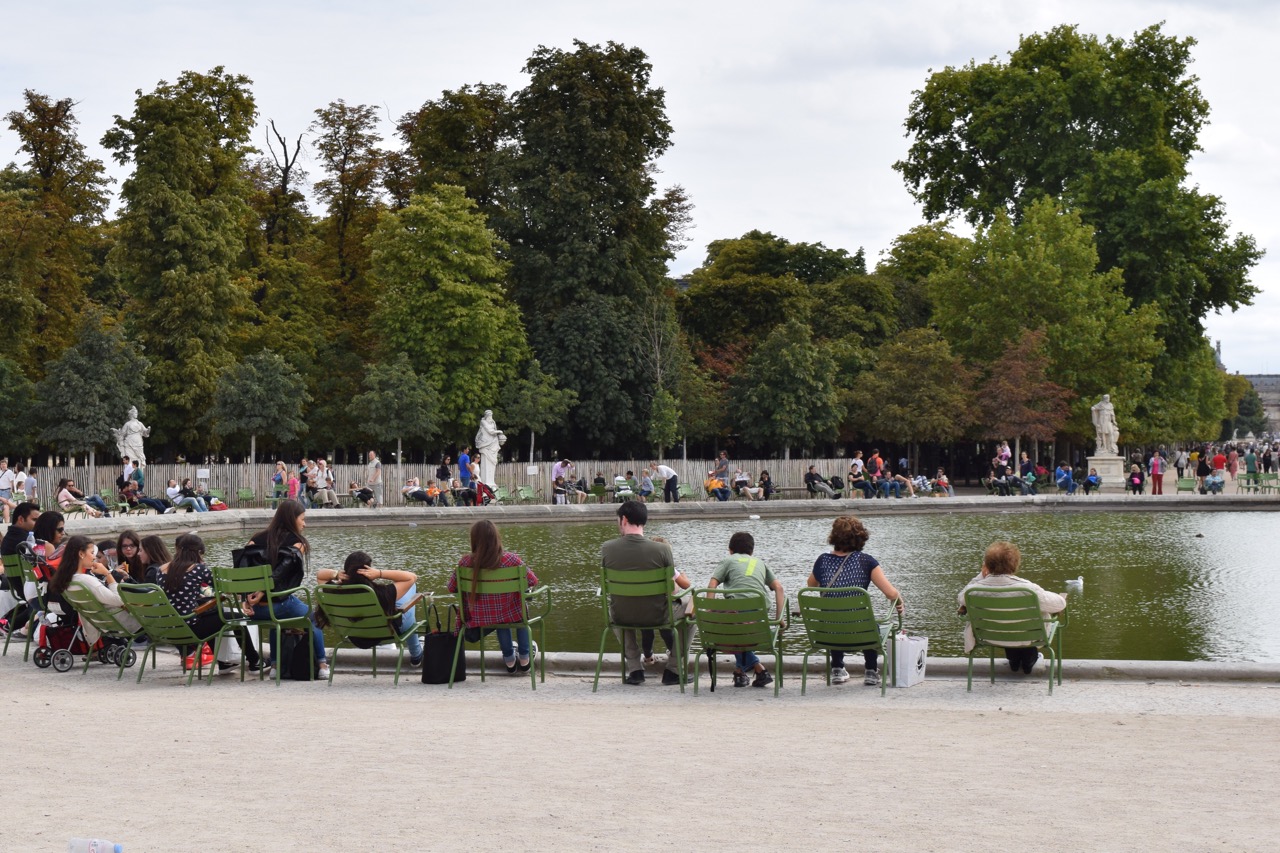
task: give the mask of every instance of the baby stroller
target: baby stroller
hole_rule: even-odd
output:
[[[476,498],[475,505],[486,506],[496,501],[496,494],[492,488],[480,480],[473,480],[472,485],[476,494]]]
[[[77,616],[69,607],[64,608],[63,602],[53,599],[46,599],[46,610],[40,615],[37,630],[37,645],[32,655],[34,663],[40,668],[52,667],[59,672],[69,671],[73,665],[75,655],[88,655],[90,651]]]

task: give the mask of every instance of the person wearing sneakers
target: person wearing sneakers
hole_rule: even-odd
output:
[[[818,556],[807,582],[809,587],[857,587],[868,590],[872,583],[892,602],[900,615],[905,609],[897,589],[891,584],[877,560],[862,550],[869,538],[869,533],[859,519],[851,515],[835,519],[828,539],[833,551]],[[865,668],[864,683],[870,686],[879,686],[878,655],[875,650],[863,651]],[[836,684],[847,682],[850,676],[844,666],[844,652],[832,650],[830,654],[832,666],[831,681]],[[833,596],[847,596],[851,593],[832,593]]]
[[[707,586],[713,589],[717,587],[758,589],[767,596],[768,589],[775,594],[777,618],[786,620],[783,586],[772,571],[761,559],[754,557],[754,539],[750,533],[739,531],[731,536],[729,544],[729,556],[718,565]],[[736,665],[734,675],[734,687],[743,687],[750,683],[755,687],[762,688],[772,683],[773,677],[766,669],[753,651],[735,652]],[[748,674],[753,671],[755,676],[753,681]],[[786,629],[784,621],[779,630]],[[726,597],[733,598],[731,594],[726,593]]]
[[[1020,551],[1015,544],[1005,541],[995,541],[986,549],[980,573],[957,594],[960,615],[965,614],[965,592],[970,589],[1028,589],[1035,592],[1039,600],[1042,614],[1046,617],[1064,611],[1067,602],[1066,596],[1047,591],[1035,584],[1017,577],[1021,559]],[[1039,651],[1034,647],[1005,648],[1006,657],[1013,672],[1030,673],[1040,657]],[[974,649],[975,639],[970,626],[966,624],[964,636],[965,654]]]

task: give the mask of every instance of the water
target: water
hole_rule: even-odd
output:
[[[1052,591],[1065,592],[1067,582],[1083,575],[1085,595],[1070,597],[1064,647],[1069,658],[1280,662],[1280,590],[1271,573],[1280,518],[1274,513],[1025,513],[880,517],[867,520],[871,538],[865,550],[877,558],[907,603],[907,630],[929,636],[932,654],[961,655],[962,622],[956,614],[956,594],[979,570],[982,552],[993,539],[1016,541],[1023,553],[1021,575]],[[547,627],[549,650],[595,651],[603,622],[597,594],[599,545],[616,534],[616,524],[508,525],[501,529],[505,546],[521,555],[543,582],[553,586],[553,611]],[[776,571],[794,605],[794,592],[804,584],[816,556],[828,548],[829,519],[764,519],[760,520],[654,522],[646,532],[669,539],[680,567],[698,587],[705,584],[734,531],[746,529],[756,537],[756,553]],[[414,570],[422,579],[420,589],[443,593],[457,557],[468,549],[466,528],[309,528],[314,567],[338,567],[349,551],[369,551],[376,567]],[[206,536],[212,561],[226,561],[239,538]],[[799,649],[802,637],[798,625],[788,630],[787,650]],[[887,614],[887,602],[874,590],[872,599]]]

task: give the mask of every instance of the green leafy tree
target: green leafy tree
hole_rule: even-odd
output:
[[[81,310],[96,261],[94,254],[100,241],[96,231],[108,204],[108,183],[102,162],[89,156],[78,136],[74,102],[69,98],[56,100],[32,90],[24,91],[24,108],[5,115],[8,126],[18,137],[25,160],[22,168],[12,166],[0,173],[0,298],[6,306],[7,351],[29,377],[39,379],[46,365],[72,343],[75,328],[65,320]]]
[[[757,447],[782,447],[788,459],[791,447],[810,447],[834,439],[843,415],[837,391],[835,361],[826,350],[814,342],[810,328],[794,318],[777,327],[753,353],[731,383],[732,414],[738,431],[747,442]]]
[[[503,282],[507,267],[497,257],[501,244],[460,187],[438,185],[432,194],[417,195],[405,209],[384,214],[370,242],[373,275],[381,292],[376,318],[384,357],[406,352],[415,370],[439,393],[439,421],[447,436],[463,436],[474,423],[477,410],[497,397],[529,355],[519,309],[507,298]]]
[[[890,287],[895,299],[897,328],[908,329],[927,325],[932,318],[933,306],[928,294],[927,280],[936,270],[953,267],[959,262],[967,245],[966,241],[949,230],[948,222],[944,221],[916,227],[896,238],[875,269],[876,277]]]
[[[250,440],[250,463],[256,462],[256,437],[262,435],[271,438],[278,444],[287,444],[307,431],[307,423],[302,414],[311,399],[302,376],[277,353],[262,351],[224,369],[219,379],[209,417],[214,433],[223,438],[234,435],[248,436]]]
[[[1165,36],[1157,24],[1137,33],[1129,40],[1089,36],[1068,25],[1023,38],[1006,63],[994,60],[934,72],[913,100],[905,126],[913,140],[908,156],[895,165],[930,218],[961,211],[974,224],[991,224],[1000,213],[1019,219],[1039,198],[1055,198],[1079,211],[1086,223],[1095,227],[1102,270],[1123,269],[1125,291],[1137,305],[1153,303],[1163,310],[1162,338],[1172,354],[1179,357],[1196,347],[1207,311],[1248,305],[1257,291],[1247,279],[1261,255],[1250,236],[1230,236],[1221,200],[1186,185],[1188,166],[1210,107],[1188,69],[1195,40]]]
[[[1230,429],[1224,429],[1223,439],[1229,438],[1237,434],[1242,438],[1251,433],[1255,436],[1259,436],[1268,429],[1268,419],[1261,399],[1252,383],[1249,383],[1243,394],[1238,400],[1236,414],[1229,423]]]
[[[396,440],[396,459],[400,472],[397,479],[403,482],[403,452],[402,443],[404,439],[428,441],[438,433],[437,417],[438,401],[434,389],[415,372],[408,356],[401,351],[389,362],[369,366],[364,383],[365,390],[352,401],[367,434],[377,442]]]
[[[709,370],[698,364],[688,349],[687,343],[682,343],[682,367],[675,390],[675,406],[679,414],[679,428],[678,435],[695,442],[709,440],[726,430],[725,416],[729,409],[727,384],[716,379]]]
[[[679,435],[681,414],[674,393],[661,387],[655,394],[650,409],[650,417],[647,434],[648,442],[655,449],[656,458],[664,458],[664,450],[675,443]]]
[[[1153,369],[1153,379],[1146,394],[1137,401],[1132,422],[1121,426],[1122,436],[1125,440],[1140,443],[1189,440],[1208,440],[1218,432],[1227,410],[1224,400],[1224,372],[1217,364],[1212,346],[1207,339],[1201,338],[1197,346],[1175,358],[1167,350],[1156,356]]]
[[[37,401],[31,412],[40,428],[39,441],[71,454],[88,451],[92,460],[97,448],[105,443],[114,446],[112,430],[124,422],[129,406],[141,407],[142,395],[148,384],[148,362],[138,347],[127,339],[121,326],[107,327],[100,313],[89,311],[80,320],[76,342],[47,367],[45,376],[35,387]]]
[[[0,355],[0,387],[5,390],[0,396],[0,435],[5,453],[27,455],[30,451],[36,432],[33,421],[33,413],[35,401],[35,390],[33,384],[15,361]]]
[[[877,349],[875,368],[859,376],[850,395],[854,420],[864,435],[874,438],[913,443],[926,442],[948,443],[960,438],[973,421],[973,374],[952,351],[946,340],[933,329],[919,328],[906,331]]]
[[[526,365],[523,374],[506,385],[502,392],[497,410],[501,423],[510,424],[513,430],[530,429],[529,462],[533,463],[536,434],[545,433],[548,428],[563,421],[577,401],[576,392],[558,387],[555,377],[543,371],[538,359],[530,359]]]
[[[1152,361],[1162,348],[1155,335],[1158,313],[1153,305],[1132,309],[1120,286],[1119,270],[1099,274],[1091,230],[1075,214],[1062,212],[1052,199],[1042,199],[1028,209],[1017,226],[1002,214],[970,241],[958,264],[937,269],[928,279],[936,324],[955,352],[972,364],[992,363],[1028,330],[1045,332],[1045,351],[1051,364],[1046,379],[1078,395],[1065,430],[1081,440],[1093,434],[1089,406],[1104,393],[1112,394],[1122,431],[1133,429],[1135,408],[1150,379]]]
[[[235,360],[229,344],[236,319],[247,300],[239,262],[246,243],[249,214],[244,164],[256,112],[248,78],[216,68],[207,74],[185,71],[174,84],[162,81],[152,93],[138,92],[132,117],[118,117],[101,142],[121,164],[133,163],[135,172],[122,184],[119,236],[112,259],[129,296],[127,312],[134,337],[142,343],[154,364],[149,378],[154,392],[157,440],[202,450],[210,445],[198,427],[209,408],[221,372]]]
[[[663,289],[671,228],[678,227],[668,198],[655,197],[654,162],[670,145],[671,127],[666,118],[663,91],[650,85],[651,66],[642,51],[611,42],[602,48],[576,41],[573,53],[541,46],[524,66],[530,83],[513,96],[512,133],[518,141],[502,182],[510,191],[498,223],[512,258],[511,294],[524,312],[533,351],[545,368],[579,396],[567,426],[570,441],[599,448],[633,446],[644,440],[649,407],[635,404],[653,389],[653,382],[628,343],[647,302]]]

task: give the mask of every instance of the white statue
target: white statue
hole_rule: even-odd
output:
[[[1118,456],[1118,445],[1120,434],[1116,420],[1114,407],[1110,400],[1109,394],[1104,394],[1101,400],[1091,407],[1092,419],[1096,432],[1096,455]]]
[[[130,458],[136,466],[143,467],[147,464],[142,439],[150,436],[150,428],[144,425],[139,421],[137,408],[131,406],[128,411],[128,419],[121,428],[112,430],[120,456]]]
[[[499,450],[506,441],[506,436],[497,426],[494,420],[492,410],[485,410],[484,415],[481,419],[474,443],[476,454],[479,458],[479,480],[493,487],[498,454]]]

